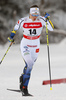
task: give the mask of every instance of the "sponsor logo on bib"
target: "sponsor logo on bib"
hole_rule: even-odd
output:
[[[34,23],[25,23],[23,24],[23,28],[41,28],[42,26],[41,22],[36,22]]]

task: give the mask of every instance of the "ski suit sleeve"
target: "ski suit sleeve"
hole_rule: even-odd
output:
[[[54,26],[51,21],[52,20],[47,20],[47,24],[48,30],[53,31],[54,27]],[[42,19],[42,25],[46,27],[46,22],[45,17],[40,16],[40,19]]]
[[[54,26],[51,21],[52,20],[47,20],[47,24],[48,30],[53,31],[54,27]],[[45,22],[45,26],[46,28],[46,24]]]
[[[10,38],[11,38],[12,40],[15,35],[17,30],[19,30],[23,25],[24,18],[22,18],[19,20],[18,21],[11,32]]]

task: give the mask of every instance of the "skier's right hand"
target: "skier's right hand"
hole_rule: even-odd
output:
[[[13,42],[14,44],[14,39],[9,37],[8,36],[8,41],[11,42]]]
[[[8,41],[11,42],[15,43],[13,37],[15,36],[16,32],[14,29],[11,31],[11,34],[9,38],[8,36]]]

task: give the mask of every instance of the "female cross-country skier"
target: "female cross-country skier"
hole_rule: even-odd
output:
[[[39,7],[36,5],[34,5],[30,7],[30,13],[28,17],[26,17],[19,19],[17,23],[13,29],[11,33],[10,37],[8,37],[8,40],[11,42],[13,42],[14,39],[13,38],[15,35],[17,30],[20,30],[18,29],[23,28],[23,37],[21,41],[20,47],[21,49],[21,53],[26,65],[25,65],[22,75],[20,77],[20,90],[22,91],[22,95],[25,96],[29,96],[30,94],[28,92],[28,85],[31,73],[31,71],[33,67],[34,63],[35,63],[38,56],[40,45],[40,36],[43,26],[46,26],[46,20],[47,22],[47,26],[50,31],[53,31],[53,26],[52,21],[50,24],[49,20],[46,19],[48,19],[50,15],[47,13],[46,12],[45,16],[40,16],[40,14]]]

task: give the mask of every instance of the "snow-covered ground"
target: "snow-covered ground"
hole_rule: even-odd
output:
[[[22,58],[20,50],[20,46],[14,44],[10,49],[8,53],[4,59],[1,65],[0,66],[0,100],[66,100],[66,84],[53,84],[52,86],[52,90],[50,90],[50,85],[42,85],[42,82],[45,80],[49,80],[49,70],[48,65],[47,50],[47,46],[45,45],[41,45],[40,48],[40,52],[37,60],[33,68],[30,81],[29,86],[29,93],[33,94],[35,96],[33,97],[22,97],[21,93],[14,92],[6,90],[8,89],[6,88],[13,89],[19,89],[19,78],[21,74],[24,67],[24,62]],[[64,40],[59,44],[51,44],[50,47],[50,53],[51,63],[52,79],[66,78],[66,39]],[[9,45],[9,43],[4,46],[0,46],[0,61],[6,51]]]

